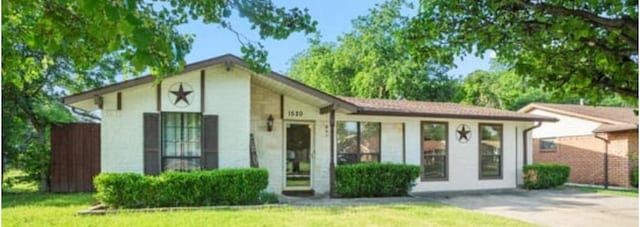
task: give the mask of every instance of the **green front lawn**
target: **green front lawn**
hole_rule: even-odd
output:
[[[287,206],[274,208],[250,209],[236,210],[232,209],[143,213],[126,213],[97,216],[78,216],[75,212],[89,207],[95,203],[91,194],[55,194],[20,193],[16,194],[3,194],[2,199],[2,226],[177,226],[181,225],[192,226],[530,226],[530,224],[505,218],[477,213],[445,205],[426,203],[406,205],[385,205],[350,207],[314,207],[304,208]]]
[[[572,186],[564,185],[566,186],[562,186],[562,188],[573,189],[585,192],[603,194],[619,196],[636,197],[638,197],[638,190],[636,189],[623,190],[613,189],[596,188],[592,187],[576,186]]]
[[[36,183],[32,182],[27,183],[23,182],[17,182],[16,181],[14,185],[9,185],[5,184],[10,178],[19,177],[25,176],[25,173],[20,170],[10,169],[5,172],[3,176],[3,181],[2,179],[3,184],[2,191],[5,192],[14,193],[37,192],[38,190],[38,186]],[[10,186],[12,187],[7,187]]]

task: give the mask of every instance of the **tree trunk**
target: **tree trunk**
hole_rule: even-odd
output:
[[[35,139],[33,141],[38,152],[49,152],[51,151],[46,151],[47,147],[46,129],[48,128],[48,124],[41,124],[38,120],[36,115],[30,105],[31,104],[27,104],[27,108],[22,108],[24,109],[29,121],[35,130],[36,134]],[[44,192],[50,192],[50,170],[51,166],[50,164],[50,160],[47,161],[49,162],[45,164],[45,167],[40,170],[39,177],[39,191]]]
[[[40,173],[39,191],[43,192],[50,192],[50,169],[51,167],[50,162],[50,158]],[[47,151],[47,140],[45,130],[46,130],[43,126],[39,126],[37,127],[33,127],[36,128],[37,136],[38,139],[35,140],[36,145],[39,152],[49,152],[51,151]]]

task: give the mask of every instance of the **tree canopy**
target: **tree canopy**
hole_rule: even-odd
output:
[[[632,105],[616,94],[610,94],[595,100],[586,99],[576,94],[570,94],[566,93],[556,94],[559,90],[543,90],[545,89],[530,86],[531,81],[525,80],[512,70],[508,70],[497,67],[493,67],[489,71],[481,70],[475,71],[466,76],[462,81],[456,96],[461,103],[516,111],[532,102],[561,103],[579,104],[582,99],[585,105],[616,106],[629,106]]]
[[[376,98],[449,101],[455,93],[454,87],[458,82],[446,75],[447,68],[429,61],[419,62],[412,61],[407,48],[401,44],[398,35],[402,30],[407,28],[408,17],[402,14],[402,8],[413,7],[400,0],[392,0],[376,6],[370,10],[368,15],[361,16],[352,21],[353,30],[340,37],[337,43],[322,43],[316,39],[311,41],[310,47],[293,58],[289,75],[294,78],[312,86],[336,95]]]
[[[515,70],[516,74],[529,78],[530,85],[549,90],[558,89],[564,93],[570,93],[593,99],[616,93],[637,104],[638,91],[638,0],[579,0],[575,1],[549,0],[540,1],[518,0],[479,1],[473,0],[454,1],[444,0],[421,0],[418,14],[409,21],[409,27],[403,34],[404,44],[408,47],[416,61],[432,60],[452,66],[455,58],[469,54],[480,56],[486,51],[493,50],[500,61]]]
[[[55,63],[56,54],[64,55],[66,60],[76,69],[89,69],[105,58],[109,57],[123,60],[123,67],[135,73],[139,73],[151,68],[154,75],[162,76],[180,69],[185,64],[184,57],[189,53],[193,37],[189,34],[180,34],[176,27],[194,20],[201,20],[207,24],[217,24],[235,32],[229,19],[233,12],[246,19],[258,30],[261,38],[285,39],[293,32],[303,31],[308,33],[315,31],[316,22],[312,20],[307,11],[296,8],[288,9],[274,6],[271,1],[263,0],[239,1],[171,0],[150,2],[141,0],[115,1],[104,1],[82,0],[78,1],[56,0],[16,1],[2,0],[3,34],[10,34],[3,38],[3,82],[11,83],[20,86],[22,79],[29,81],[33,74],[39,74],[41,70]],[[260,48],[260,44],[248,42],[241,51],[257,69],[266,69],[266,52]],[[22,58],[19,53],[23,48],[46,55],[38,63],[32,58]],[[22,69],[28,67],[34,71],[25,75]]]

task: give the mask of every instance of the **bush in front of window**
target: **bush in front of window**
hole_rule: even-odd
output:
[[[342,197],[377,197],[400,196],[407,195],[412,186],[414,186],[414,181],[420,176],[420,166],[411,165],[386,163],[361,163],[359,164],[341,165],[336,167],[335,171],[336,177],[336,192]]]
[[[523,170],[524,176],[524,184],[525,188],[530,189],[542,189],[551,188],[563,185],[568,180],[570,171],[570,167],[567,165],[551,163],[538,163],[524,166]]]
[[[131,173],[102,173],[94,178],[94,183],[96,190],[96,199],[111,208],[171,207],[182,206],[240,205],[260,203],[260,194],[268,186],[268,172],[263,169],[223,169],[219,170],[182,172],[166,172],[158,176],[147,176]]]

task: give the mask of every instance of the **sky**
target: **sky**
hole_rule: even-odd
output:
[[[321,40],[325,42],[335,42],[339,36],[352,30],[351,21],[359,16],[367,15],[370,8],[383,1],[379,0],[354,1],[348,0],[339,1],[335,0],[299,0],[295,1],[285,0],[272,0],[276,6],[307,8],[312,18],[318,21],[317,29],[322,36]],[[189,33],[195,35],[191,52],[186,57],[186,62],[189,63],[229,53],[242,57],[240,50],[241,45],[235,34],[216,25],[207,25],[200,22],[191,22],[178,28],[181,33]],[[286,40],[260,40],[257,31],[250,29],[250,24],[246,20],[235,16],[231,18],[233,29],[252,40],[260,41],[268,52],[268,62],[271,66],[272,70],[284,74],[288,71],[291,58],[308,47],[307,39],[312,36],[306,36],[302,33],[294,33]],[[455,76],[464,76],[478,69],[484,70],[489,69],[489,60],[491,56],[488,52],[482,59],[471,56],[456,60],[457,68],[450,70],[449,74]]]

